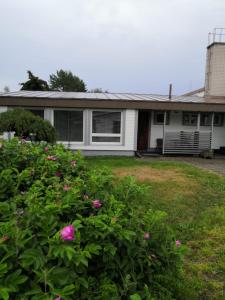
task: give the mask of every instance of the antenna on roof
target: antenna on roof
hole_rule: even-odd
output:
[[[172,98],[172,84],[170,82],[169,87],[169,100],[173,99]]]

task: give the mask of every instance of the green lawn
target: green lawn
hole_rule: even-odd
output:
[[[131,203],[141,217],[142,212],[149,208],[166,211],[168,215],[168,221],[176,232],[177,238],[181,240],[183,244],[187,245],[187,250],[185,258],[185,273],[187,285],[187,293],[183,299],[193,300],[198,299],[225,299],[225,177],[220,176],[213,173],[207,172],[183,163],[169,162],[147,162],[139,159],[129,158],[108,158],[100,157],[96,158],[87,158],[89,168],[97,168],[108,167],[118,176],[130,175],[135,176],[140,183],[148,186],[148,195],[137,203]]]

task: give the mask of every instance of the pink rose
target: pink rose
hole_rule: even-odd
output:
[[[61,177],[61,172],[60,171],[56,171],[55,174],[56,177]]]
[[[144,239],[146,240],[150,239],[150,233],[149,232],[145,232],[144,235]]]
[[[44,152],[48,152],[49,150],[48,146],[47,148],[46,146],[44,149]]]
[[[75,234],[74,236],[75,230],[75,229],[73,225],[69,225],[65,227],[60,231],[61,238],[64,240],[66,240],[70,241],[75,239]]]
[[[63,190],[66,191],[70,190],[72,188],[70,186],[66,185],[64,185]]]
[[[93,200],[92,203],[93,207],[95,208],[99,208],[103,205],[102,204],[100,200]]]
[[[175,241],[176,247],[180,247],[181,245],[181,241],[179,240],[177,240]]]
[[[59,297],[55,298],[55,300],[61,300],[61,297],[57,296]]]

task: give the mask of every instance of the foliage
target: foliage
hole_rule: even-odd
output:
[[[188,163],[183,163],[180,158],[168,158],[163,161],[160,159],[137,159],[125,157],[98,157],[94,158],[88,158],[88,165],[92,168],[96,169],[101,169],[107,166],[115,172],[122,167],[127,170],[135,170],[135,174],[139,169],[148,168],[150,173],[155,173],[159,176],[153,180],[148,179],[141,184],[148,187],[148,191],[141,201],[136,201],[131,199],[130,204],[140,217],[150,208],[154,210],[164,210],[167,214],[167,222],[173,229],[176,233],[177,238],[181,239],[183,244],[187,245],[189,250],[185,254],[184,274],[186,283],[182,293],[182,300],[197,300],[201,299],[210,300],[222,300],[224,297],[225,259],[224,261],[225,245],[225,177],[195,167]],[[184,159],[197,164],[204,164],[204,160],[197,158]],[[168,171],[168,177],[166,181],[164,176]],[[211,161],[211,166],[219,161]],[[220,158],[221,163],[225,164]]]
[[[71,71],[65,71],[61,69],[61,70],[56,71],[56,74],[51,74],[50,77],[50,89],[53,90],[57,91],[74,92],[86,92],[86,86],[83,80],[81,80],[78,76],[74,75]]]
[[[131,300],[177,299],[178,292],[180,285],[183,247],[176,247],[173,233],[166,223],[164,213],[147,209],[142,219],[136,216],[135,212],[130,205],[131,200],[140,202],[144,199],[146,191],[142,186],[136,184],[132,178],[126,178],[121,181],[116,178],[106,169],[98,171],[87,168],[83,159],[79,152],[75,154],[65,150],[62,145],[55,145],[22,143],[14,139],[0,146],[0,299],[30,299],[35,300],[60,298],[64,300],[70,299],[91,300],[131,299]],[[69,225],[75,227],[75,239],[71,235],[69,240],[63,240],[62,235],[62,229]],[[93,205],[93,200],[97,200],[101,205]]]
[[[35,135],[36,141],[46,141],[52,143],[56,142],[56,133],[54,127],[47,121],[42,119],[41,117],[37,116],[30,112],[22,109],[17,108],[0,114],[0,132],[9,131],[16,131],[16,136],[21,137],[28,137],[31,133]]]
[[[38,77],[34,76],[32,72],[31,71],[27,71],[29,79],[26,82],[19,84],[23,86],[22,87],[21,90],[36,91],[48,91],[49,89],[47,82],[43,80]]]

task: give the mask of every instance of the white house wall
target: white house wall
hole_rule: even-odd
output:
[[[197,126],[190,126],[182,125],[183,121],[182,116],[182,112],[180,111],[171,111],[170,114],[170,120],[169,125],[165,125],[165,130],[170,132],[175,131],[192,131],[197,130]],[[151,115],[151,122],[150,120],[151,125],[149,135],[149,148],[156,148],[156,140],[159,138],[163,138],[163,125],[154,125],[154,115],[152,110]],[[219,149],[220,147],[225,146],[225,124],[221,127],[214,126],[213,132],[212,147],[214,149]],[[200,130],[203,131],[210,131],[212,127],[208,126],[200,126]]]
[[[0,106],[0,113],[6,112],[7,110],[7,106]]]

